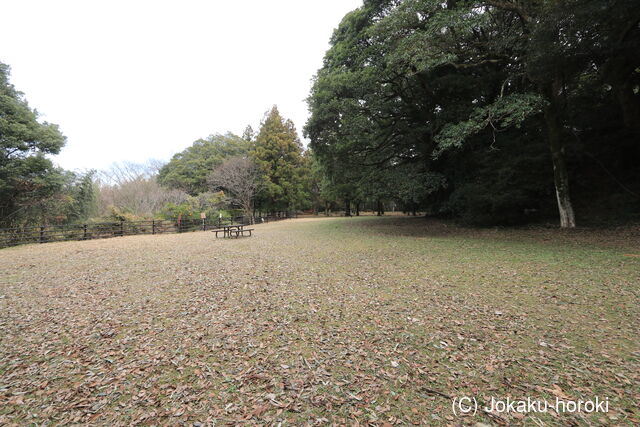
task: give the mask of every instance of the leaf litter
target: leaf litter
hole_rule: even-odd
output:
[[[130,237],[96,241],[36,245],[0,250],[0,425],[51,424],[122,425],[420,425],[501,425],[637,424],[640,379],[638,338],[640,262],[623,254],[638,252],[635,230],[607,234],[598,231],[550,234],[547,230],[468,230],[422,218],[353,218],[305,219],[256,226],[256,237],[238,240],[214,239],[211,233]],[[475,417],[456,417],[451,411],[451,398],[470,395],[485,403],[495,397],[582,398],[609,397],[611,410],[608,414],[480,414]]]

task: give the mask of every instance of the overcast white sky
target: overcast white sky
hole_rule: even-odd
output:
[[[308,95],[312,77],[321,65],[332,32],[346,13],[362,5],[362,0],[201,0],[162,1],[154,0],[105,1],[67,0],[14,0],[3,2],[0,30],[0,61],[12,66],[11,82],[24,93],[31,106],[40,112],[42,119],[58,124],[69,140],[61,154],[52,159],[66,169],[104,168],[117,161],[142,162],[150,158],[166,160],[200,137],[230,131],[240,135],[248,123],[257,129],[264,112],[276,103],[284,116],[293,120],[300,134],[308,115],[305,99]]]

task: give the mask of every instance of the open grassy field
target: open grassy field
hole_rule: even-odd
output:
[[[640,230],[562,232],[557,230],[468,230],[421,218],[356,218],[300,219],[256,226],[255,237],[237,240],[217,239],[209,232],[34,245],[0,250],[0,425],[50,424],[143,425],[309,424],[442,425],[638,425],[640,421]],[[487,413],[481,409],[493,398],[591,400],[608,398],[609,412],[603,413]],[[474,397],[481,408],[475,416],[453,413],[452,398]]]

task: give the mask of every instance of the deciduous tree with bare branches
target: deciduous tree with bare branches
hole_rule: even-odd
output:
[[[226,160],[209,175],[208,182],[212,191],[224,191],[227,201],[232,205],[240,208],[245,216],[253,223],[253,206],[254,198],[261,184],[261,174],[260,169],[257,164],[250,159],[245,157],[233,157]]]
[[[188,194],[180,190],[163,188],[157,181],[157,173],[162,165],[157,161],[152,160],[142,164],[129,162],[115,163],[108,169],[99,172],[96,181],[98,192],[97,202],[99,215],[105,217],[110,215],[114,207],[140,217],[152,217],[158,214],[168,203],[179,204],[184,202],[189,198]]]

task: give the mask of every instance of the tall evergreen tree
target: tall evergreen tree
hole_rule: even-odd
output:
[[[300,209],[306,202],[305,186],[302,152],[302,146],[293,123],[290,119],[285,120],[280,114],[275,105],[265,116],[255,140],[254,146],[251,154],[262,170],[264,183],[258,200],[261,208],[271,211],[283,211]]]

